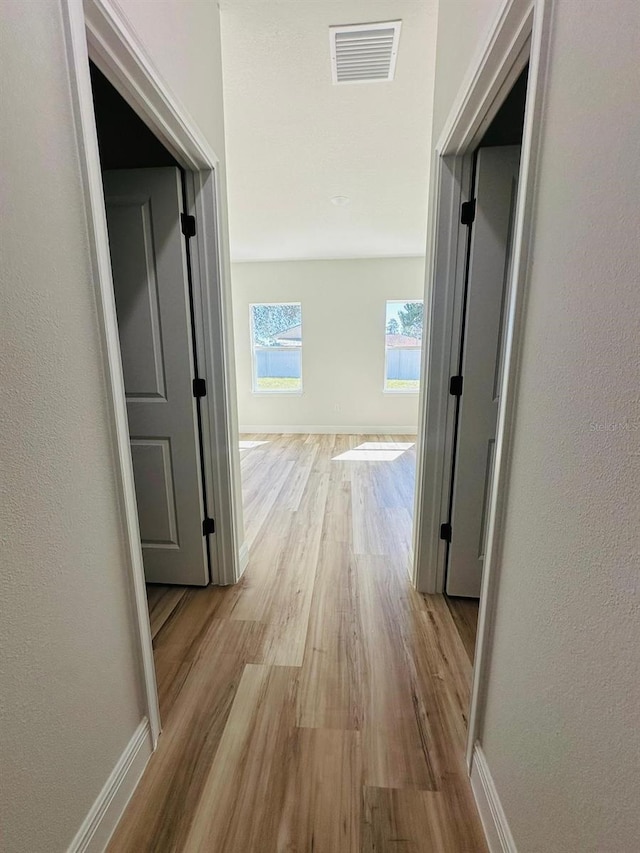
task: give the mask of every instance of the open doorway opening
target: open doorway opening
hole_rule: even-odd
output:
[[[218,551],[214,523],[213,478],[205,450],[214,444],[202,404],[208,388],[202,363],[203,337],[196,319],[197,289],[201,286],[194,220],[189,196],[193,197],[192,175],[184,169],[93,63],[89,65],[106,214],[113,287],[135,489],[138,526],[145,575],[149,629],[154,646],[157,635],[191,588],[205,586],[218,579]],[[165,718],[171,707],[154,652],[160,717]]]
[[[241,575],[242,519],[239,491],[239,467],[233,386],[233,340],[225,232],[224,176],[219,153],[205,137],[143,52],[127,21],[116,8],[89,0],[84,4],[64,3],[61,8],[68,48],[78,158],[82,176],[97,325],[104,355],[105,403],[113,439],[113,470],[120,511],[121,533],[137,642],[141,691],[151,744],[156,748],[161,728],[158,685],[162,693],[162,673],[158,672],[152,643],[140,531],[141,515],[138,505],[114,283],[90,64],[94,64],[165,149],[158,167],[174,169],[177,163],[185,172],[185,188],[177,179],[175,197],[180,211],[196,217],[196,238],[190,257],[193,281],[192,322],[197,327],[193,339],[197,353],[198,373],[189,379],[204,379],[206,396],[201,397],[203,486],[215,525],[215,557],[209,567],[211,587],[191,587],[188,592],[207,594],[218,585],[232,584]],[[144,232],[145,251],[138,251],[141,266],[156,273],[145,248],[164,245],[160,234],[156,237],[147,204],[146,215],[138,214],[138,232]],[[158,440],[152,451],[164,458],[169,431],[161,435],[142,435],[143,439]],[[151,379],[156,381],[155,392],[160,399],[167,372],[152,364]],[[152,510],[166,501],[167,469],[173,478],[173,467],[164,465],[165,479]],[[110,165],[146,172],[148,160]],[[122,144],[132,141],[132,133],[122,132]],[[160,328],[158,322],[147,324],[147,331]],[[172,544],[164,534],[162,545]],[[148,319],[156,308],[147,308]],[[184,263],[180,280],[184,284]]]
[[[145,576],[147,584],[207,585],[211,579],[213,521],[208,513],[203,445],[210,437],[203,432],[201,396],[205,382],[199,372],[194,303],[194,284],[191,240],[195,237],[195,219],[187,214],[187,174],[94,65],[90,68],[106,210],[113,281]]]
[[[450,391],[455,398],[454,437],[451,458],[451,476],[447,519],[443,531],[446,542],[445,589],[448,604],[471,660],[474,654],[482,576],[486,546],[489,507],[495,459],[495,447],[504,358],[508,293],[512,262],[514,223],[517,199],[528,73],[528,64],[521,73],[473,153],[470,199],[464,205],[462,217],[467,233],[461,324],[458,345],[458,370],[451,380]]]
[[[482,752],[478,743],[484,708],[495,607],[500,579],[502,540],[508,495],[514,412],[517,391],[521,337],[526,308],[526,289],[530,271],[529,251],[532,234],[549,34],[550,6],[541,0],[525,10],[511,4],[495,30],[444,125],[435,147],[426,320],[427,330],[425,390],[421,403],[421,428],[426,439],[418,454],[414,551],[414,578],[417,589],[426,594],[450,593],[444,599],[466,641],[472,676],[466,747],[467,766],[477,798],[482,796]],[[481,345],[484,314],[491,318],[493,344],[484,363],[483,398],[488,410],[497,403],[497,420],[471,433],[477,461],[471,467],[475,537],[472,569],[481,576],[479,608],[467,602],[479,587],[451,571],[449,551],[465,513],[459,509],[465,471],[461,471],[463,433],[461,403],[468,387],[461,367],[468,366],[474,376],[474,349],[468,331],[474,327]],[[500,308],[487,313],[482,288],[473,294],[474,247],[479,260],[493,259],[493,304]],[[503,161],[508,177],[494,175],[481,195],[481,177],[489,175],[496,159]],[[492,210],[498,200],[497,213],[481,212],[486,221],[497,215],[501,226],[494,231],[477,217],[481,205]],[[480,252],[483,230],[491,237],[488,251]],[[472,309],[472,297],[480,293],[480,308]],[[460,578],[469,585],[454,589]]]
[[[195,220],[187,212],[187,173],[134,112],[95,65],[91,64],[91,80],[101,163],[113,279],[142,552],[152,614],[163,585],[208,585],[216,552],[209,539],[215,531],[208,510],[203,447],[209,436],[204,434],[201,405],[204,381],[199,372],[191,239],[195,237]]]
[[[431,113],[430,96],[416,98],[415,79],[430,81],[434,72],[436,2],[395,4],[389,25],[357,23],[351,37],[342,29],[363,12],[355,5],[314,3],[293,18],[287,4],[266,8],[257,17],[252,6],[223,7],[221,18],[228,159],[229,213],[238,410],[245,486],[245,517],[249,550],[258,556],[257,528],[268,515],[250,481],[264,461],[264,489],[267,502],[280,487],[285,503],[291,479],[280,485],[271,456],[286,444],[289,462],[297,455],[302,479],[313,444],[326,449],[327,473],[343,466],[357,481],[378,469],[388,483],[399,462],[398,444],[407,445],[399,479],[397,490],[408,496],[402,515],[413,516],[413,453],[415,449],[419,404]],[[402,59],[387,75],[375,74],[366,81],[332,75],[331,38],[354,38],[358,49],[376,43],[381,26],[387,45],[402,31],[397,43]],[[411,538],[403,523],[395,537],[391,515],[385,515],[389,543]],[[300,46],[295,53],[272,50],[286,39]],[[380,544],[358,552],[380,554]],[[381,496],[384,489],[372,483],[371,494]],[[386,498],[370,511],[382,514]]]

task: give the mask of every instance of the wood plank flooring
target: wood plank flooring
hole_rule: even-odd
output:
[[[410,586],[407,570],[410,543],[415,455],[412,437],[323,435],[319,436],[251,436],[243,436],[242,469],[250,563],[243,579],[235,587],[198,589],[149,588],[149,598],[163,727],[159,745],[109,847],[114,853],[175,851],[221,853],[478,853],[486,850],[463,759],[471,670],[470,660],[444,596],[420,596]]]
[[[444,596],[470,660],[473,664],[475,650],[479,609],[479,599]]]

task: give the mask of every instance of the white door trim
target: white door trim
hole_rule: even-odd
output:
[[[237,407],[235,399],[233,321],[229,270],[220,236],[222,208],[217,199],[225,197],[219,185],[219,169],[187,171],[187,204],[197,223],[197,235],[192,241],[192,265],[196,342],[200,374],[207,379],[208,394],[201,401],[202,428],[204,437],[203,448],[208,508],[216,523],[217,570],[213,573],[212,582],[222,585],[234,584],[241,576],[248,562],[243,557],[243,544],[237,548],[236,531],[240,524],[235,515],[234,496],[240,492],[233,485],[240,482],[240,464],[238,444]]]
[[[547,70],[547,56],[553,0],[504,0],[495,22],[466,77],[434,152],[433,182],[430,200],[430,255],[427,266],[427,344],[425,348],[419,418],[420,447],[417,476],[413,579],[417,589],[431,594],[444,591],[444,551],[439,540],[440,522],[447,520],[441,510],[449,501],[451,448],[453,444],[453,416],[447,381],[455,371],[460,328],[466,230],[459,222],[460,204],[469,197],[469,157],[528,60],[529,70],[518,197],[513,244],[513,260],[507,307],[504,366],[498,421],[493,486],[490,505],[474,669],[466,761],[470,769],[474,746],[480,734],[489,660],[494,604],[497,592],[515,402],[517,393],[519,352],[527,289],[529,249],[536,196],[540,127]]]
[[[443,592],[446,549],[439,537],[441,523],[447,520],[451,481],[451,459],[454,439],[455,401],[449,393],[449,377],[457,373],[461,330],[467,239],[467,227],[460,224],[460,207],[469,197],[471,189],[473,150],[529,59],[535,2],[531,0],[505,0],[494,26],[489,33],[480,53],[470,68],[434,151],[430,205],[426,292],[425,298],[427,330],[424,350],[418,433],[424,446],[417,459],[416,502],[414,533],[414,582],[419,590],[426,593]]]
[[[218,157],[185,109],[169,91],[141,42],[121,10],[112,0],[84,0],[84,20],[86,24],[87,54],[137,114],[150,128],[181,165],[190,170],[216,169],[220,163]],[[69,7],[83,6],[76,0],[67,0]]]
[[[237,442],[232,442],[234,392],[227,375],[233,356],[230,283],[226,254],[220,235],[221,211],[218,158],[185,110],[175,101],[120,10],[108,0],[76,0],[67,0],[62,6],[78,151],[83,180],[88,233],[114,441],[114,465],[117,474],[123,526],[123,538],[129,566],[146,708],[154,749],[161,729],[131,456],[103,192],[89,68],[89,56],[184,168],[194,173],[192,202],[203,218],[201,233],[207,233],[207,249],[196,252],[200,261],[198,307],[204,332],[202,372],[208,380],[207,421],[216,451],[208,455],[210,486],[216,491],[217,526],[216,543],[219,550],[219,583],[232,583],[241,575],[234,528],[234,450]]]
[[[468,200],[472,176],[472,154],[440,156],[436,153],[432,171],[434,206],[430,215],[429,245],[432,249],[429,269],[433,270],[425,295],[426,332],[422,358],[422,375],[418,419],[418,451],[416,461],[416,478],[413,550],[413,582],[422,593],[444,592],[446,545],[440,538],[440,525],[448,519],[455,416],[455,402],[449,393],[449,378],[458,372],[458,348],[462,322],[466,245],[466,234],[460,229],[459,216],[461,203]]]

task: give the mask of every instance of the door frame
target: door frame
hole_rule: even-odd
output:
[[[508,287],[504,362],[494,464],[470,706],[466,760],[470,772],[482,722],[492,634],[494,606],[497,594],[518,378],[519,354],[525,315],[529,258],[536,199],[540,141],[540,119],[543,109],[553,0],[504,0],[495,22],[470,67],[434,150],[430,199],[426,290],[425,295],[427,334],[423,357],[418,431],[419,439],[416,479],[416,497],[413,551],[413,582],[419,591],[430,594],[444,592],[446,545],[440,538],[440,524],[447,520],[452,475],[451,462],[454,442],[455,398],[449,394],[449,378],[457,372],[461,329],[468,226],[460,225],[460,204],[470,199],[473,152],[527,62],[529,66],[518,196],[514,228],[512,269]]]
[[[225,234],[224,178],[218,157],[184,109],[170,93],[127,20],[110,0],[67,0],[62,6],[75,127],[87,217],[87,234],[91,259],[111,424],[114,438],[114,460],[137,635],[141,679],[154,749],[161,729],[156,679],[136,501],[101,172],[89,68],[90,58],[187,172],[187,199],[190,213],[195,214],[200,238],[193,242],[194,304],[200,375],[207,380],[208,394],[203,398],[202,419],[207,498],[216,520],[215,544],[218,554],[218,573],[211,581],[221,584],[235,583],[241,575],[244,560],[235,535],[241,524],[241,508],[237,503],[239,477],[230,278]]]
[[[448,498],[446,519],[450,525],[445,557],[444,590],[447,595],[479,598],[482,574],[482,560],[479,549],[486,540],[486,525],[483,521],[489,505],[492,467],[490,459],[492,452],[484,442],[482,448],[476,448],[476,462],[483,465],[483,473],[476,471],[475,487],[465,472],[465,465],[472,463],[465,437],[473,443],[472,434],[477,435],[476,415],[482,417],[479,412],[465,408],[471,403],[467,396],[473,396],[473,377],[468,375],[476,370],[470,362],[470,349],[481,340],[490,343],[495,363],[484,360],[484,368],[490,365],[491,386],[495,392],[496,377],[501,375],[504,333],[507,304],[507,281],[509,271],[517,195],[514,200],[512,178],[518,182],[521,145],[517,144],[477,148],[473,156],[474,170],[471,195],[483,210],[482,191],[489,195],[494,180],[506,179],[504,172],[509,167],[509,181],[499,202],[494,195],[493,205],[505,205],[501,214],[506,215],[503,248],[500,264],[502,273],[492,277],[497,289],[491,298],[498,301],[490,303],[485,321],[496,322],[495,331],[489,334],[481,321],[479,336],[477,312],[481,312],[485,294],[479,293],[475,284],[476,262],[483,263],[477,244],[483,236],[480,230],[483,218],[486,236],[486,215],[475,217],[472,225],[466,229],[465,283],[461,309],[464,315],[460,332],[455,374],[464,374],[462,393],[452,398],[455,405],[455,417],[452,435],[452,456],[450,468],[450,492]],[[470,507],[467,501],[469,494],[474,495],[473,506],[478,513],[479,528],[470,541],[464,539],[468,532],[458,530],[461,520],[459,514]],[[494,446],[499,400],[491,399]],[[476,549],[476,559],[472,569],[461,556],[460,547],[472,559],[468,549]],[[485,406],[491,396],[486,387]],[[476,396],[475,405],[483,406]],[[476,490],[481,484],[483,496]],[[495,169],[491,178],[486,173]],[[499,207],[494,206],[494,213],[498,213]],[[459,591],[450,591],[455,586]]]

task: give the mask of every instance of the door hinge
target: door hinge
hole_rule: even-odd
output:
[[[450,523],[442,523],[440,529],[440,539],[448,543],[452,542],[451,541],[452,529]]]
[[[476,205],[476,200],[473,199],[461,204],[461,224],[466,225],[470,225],[475,221]]]
[[[206,536],[215,533],[215,522],[213,518],[208,517],[204,519],[202,524],[203,536]]]
[[[195,216],[183,213],[181,215],[181,229],[184,236],[188,238],[194,237],[196,234],[196,221]]]
[[[450,378],[450,382],[449,393],[453,396],[460,397],[462,393],[463,381],[463,375],[455,375]]]
[[[195,378],[193,381],[193,396],[197,398],[201,398],[206,396],[206,380],[203,378]]]

